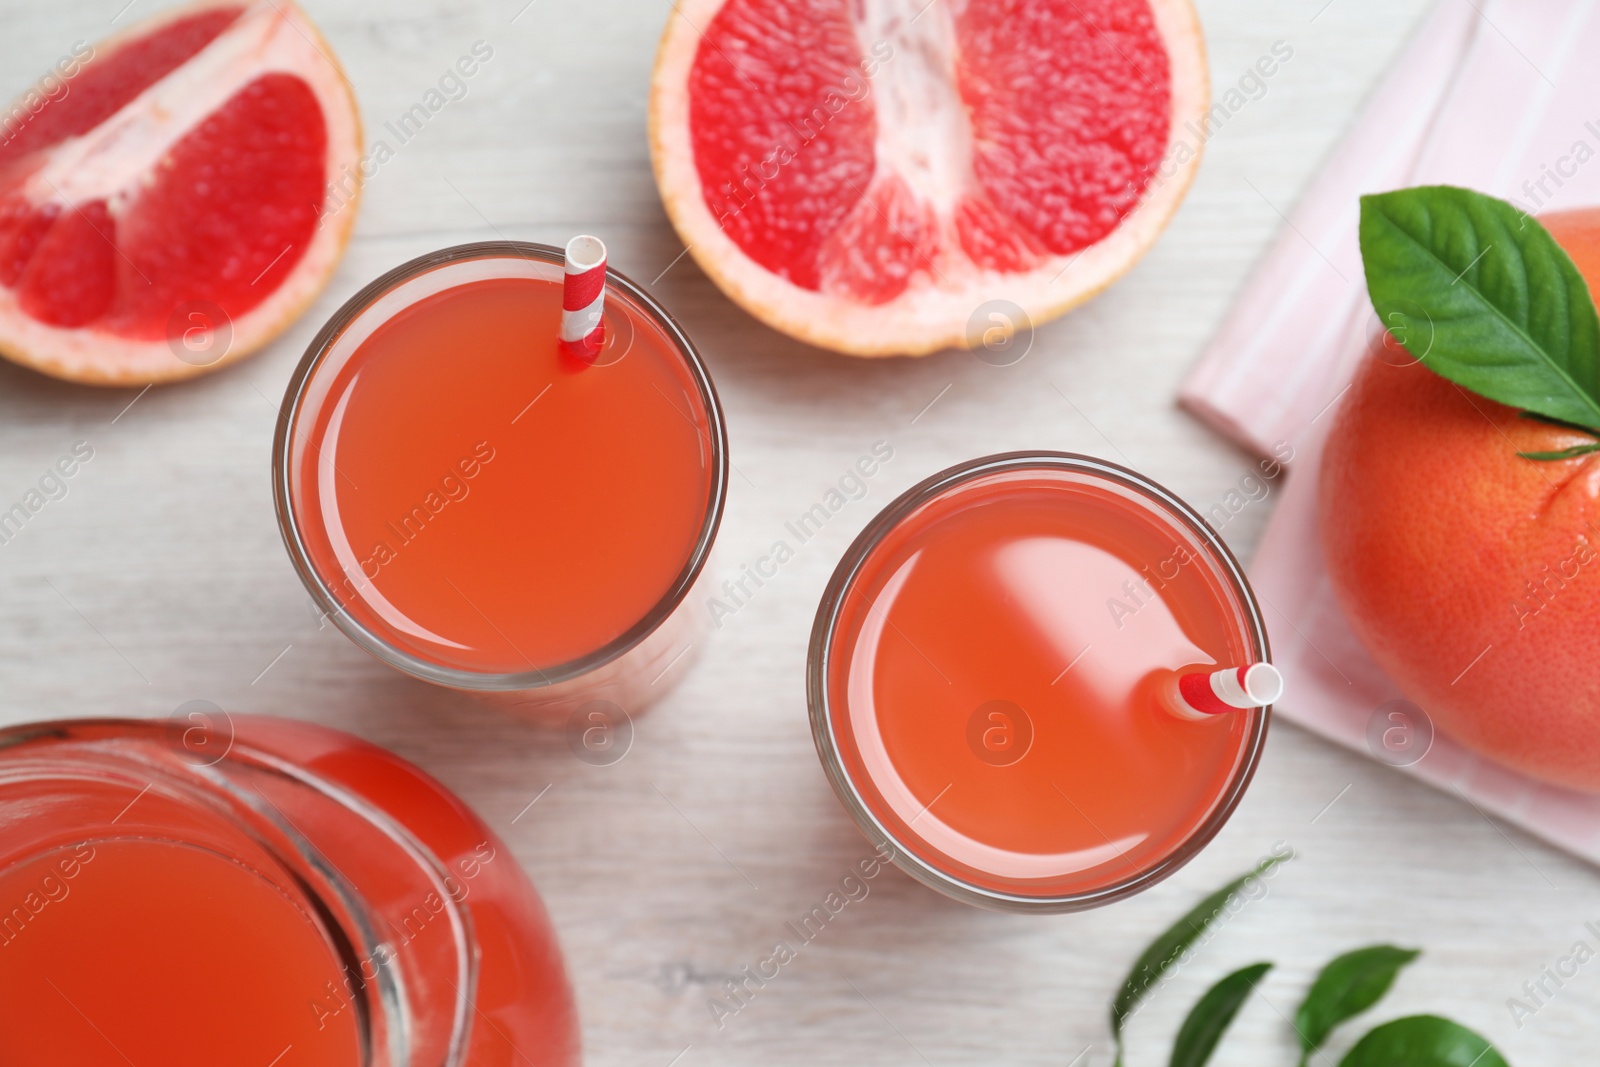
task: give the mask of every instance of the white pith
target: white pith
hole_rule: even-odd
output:
[[[989,300],[1007,300],[1021,307],[1031,325],[1039,325],[1092,297],[1127,271],[1154,242],[1178,206],[1199,163],[1200,148],[1184,124],[1203,130],[1210,99],[1201,29],[1190,0],[1149,0],[1157,28],[1168,49],[1171,83],[1170,133],[1160,176],[1152,180],[1138,206],[1105,239],[1067,256],[1048,255],[1028,272],[1002,272],[979,267],[961,254],[944,255],[895,299],[876,306],[797,286],[757,265],[722,229],[706,204],[692,150],[687,84],[703,32],[727,0],[678,0],[661,41],[652,87],[650,120],[652,160],[666,211],[693,258],[730,298],[770,326],[813,345],[859,356],[920,355],[947,348],[970,347],[969,318]],[[952,29],[957,0],[864,0],[858,6],[858,37],[867,56],[873,44],[887,39],[896,49],[893,61],[882,64],[870,84],[881,132],[895,122],[906,124],[892,135],[882,133],[876,150],[880,176],[890,166],[948,218],[947,209],[970,180],[971,133],[950,78],[956,46]],[[928,100],[952,100],[960,105],[929,116]],[[945,232],[942,246],[954,248],[954,234]]]
[[[182,65],[147,88],[94,130],[51,146],[42,165],[17,190],[33,205],[57,203],[64,209],[102,198],[114,219],[138,196],[174,145],[240,89],[267,72],[292,73],[305,81],[320,101],[327,130],[326,179],[359,182],[360,124],[351,90],[314,26],[290,0],[257,0],[220,35]],[[179,359],[166,340],[133,340],[92,327],[65,329],[37,321],[22,311],[16,289],[0,287],[0,354],[51,375],[95,384],[123,385],[190,377],[244,357],[274,337],[320,292],[337,263],[355,217],[354,194],[325,217],[290,273],[271,295],[232,323],[232,343],[218,361],[202,366]],[[97,46],[97,57],[109,55],[120,41],[140,38],[169,22],[212,7],[229,6],[224,0],[210,0],[169,11]]]
[[[956,36],[954,22],[946,3],[935,3],[918,17],[916,9],[896,0],[863,0],[857,35],[863,56],[872,56],[874,47],[884,43],[893,48],[893,59],[880,65],[869,82],[880,129],[876,150],[877,172],[900,174],[920,200],[931,206],[942,218],[947,216],[967,187],[972,163],[972,131],[967,111],[955,87]]]

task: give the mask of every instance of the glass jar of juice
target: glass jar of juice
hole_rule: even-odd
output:
[[[317,605],[359,646],[409,675],[528,707],[570,709],[602,699],[632,714],[672,687],[704,632],[704,615],[689,606],[721,520],[728,465],[723,417],[709,375],[682,328],[647,294],[615,271],[606,273],[603,347],[589,359],[575,359],[557,344],[562,310],[563,251],[514,241],[447,248],[395,268],[352,297],[314,339],[288,387],[274,445],[274,486],[280,526],[294,565]]]
[[[1246,578],[1219,536],[1178,497],[1132,471],[1089,457],[1045,452],[991,456],[948,469],[911,489],[887,507],[852,545],[833,577],[818,612],[810,646],[808,693],[813,733],[825,770],[843,804],[869,838],[915,878],[957,899],[997,909],[1058,912],[1104,904],[1147,887],[1186,863],[1217,833],[1242,797],[1264,744],[1271,708],[1246,708],[1195,718],[1175,714],[1164,698],[1176,679],[1269,662],[1267,634]]]
[[[29,724],[0,730],[0,1063],[17,1064],[308,1067],[461,1067],[518,1062],[574,1067],[580,1060],[576,1015],[559,948],[543,907],[510,851],[461,802],[417,768],[380,749],[329,729],[291,720],[198,714],[182,721],[78,720]]]

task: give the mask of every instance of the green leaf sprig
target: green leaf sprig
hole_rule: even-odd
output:
[[[1305,1067],[1337,1027],[1374,1006],[1391,988],[1401,970],[1420,956],[1420,950],[1380,944],[1357,949],[1334,958],[1321,969],[1297,1010],[1293,1021],[1301,1049],[1300,1067]],[[1503,1057],[1487,1040],[1464,1026],[1439,1016],[1423,1014],[1399,1018],[1373,1028],[1340,1059],[1339,1067],[1509,1067]],[[1276,856],[1209,895],[1153,941],[1142,954],[1112,1004],[1112,1029],[1116,1044],[1116,1065],[1123,1063],[1123,1029],[1128,1018],[1158,980],[1216,919],[1227,900],[1251,879],[1267,872],[1280,860]],[[1168,1067],[1205,1067],[1240,1010],[1274,964],[1260,962],[1228,974],[1211,986],[1188,1013],[1175,1039]]]
[[[1224,1033],[1260,981],[1273,966],[1270,962],[1260,962],[1231,973],[1212,986],[1192,1008],[1175,1038],[1169,1067],[1205,1067]]]
[[[1134,964],[1111,1005],[1110,1024],[1116,1047],[1115,1067],[1122,1067],[1122,1034],[1126,1021],[1153,987],[1222,914],[1230,899],[1249,882],[1265,875],[1292,853],[1270,855],[1254,868],[1225,885],[1202,900],[1147,947]]]
[[[1539,222],[1506,201],[1453,186],[1423,186],[1361,197],[1359,237],[1369,295],[1380,323],[1420,362],[1437,374],[1479,395],[1549,421],[1594,435],[1597,441],[1558,451],[1519,453],[1530,460],[1559,460],[1600,451],[1600,317],[1585,279],[1565,251]]]
[[[1318,975],[1296,1015],[1294,1024],[1302,1046],[1301,1066],[1304,1067],[1336,1026],[1371,1007],[1388,992],[1400,969],[1420,956],[1420,950],[1399,948],[1388,945],[1375,945],[1346,953],[1329,962]]]
[[[1340,1067],[1394,1067],[1400,1063],[1410,1067],[1508,1067],[1507,1061],[1484,1038],[1449,1020],[1431,1015],[1418,1015],[1395,1020],[1372,1030],[1356,1044],[1341,1062]]]

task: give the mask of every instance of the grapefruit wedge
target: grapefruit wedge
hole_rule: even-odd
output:
[[[52,94],[31,90],[0,116],[0,352],[12,360],[64,379],[107,385],[136,384],[187,377],[229,363],[259,348],[288,325],[324,287],[342,253],[355,215],[361,135],[353,94],[323,39],[292,0],[263,0],[254,4],[206,2],[166,12],[97,45]]]
[[[1190,0],[679,0],[662,39],[651,89],[652,162],[667,212],[690,253],[729,296],[767,324],[812,344],[855,355],[918,354],[982,342],[985,331],[1042,323],[1091,297],[1130,268],[1157,237],[1179,204],[1197,164],[1209,93],[1202,36]]]

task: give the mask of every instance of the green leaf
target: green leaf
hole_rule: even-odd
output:
[[[1588,427],[1568,422],[1537,413],[1537,412],[1524,411],[1519,414],[1522,418],[1587,434],[1592,434],[1596,431]]]
[[[1169,1067],[1205,1067],[1222,1036],[1260,980],[1272,967],[1271,963],[1261,962],[1234,972],[1220,980],[1205,993],[1186,1017],[1175,1039]]]
[[[1462,188],[1430,185],[1362,197],[1359,235],[1369,293],[1380,321],[1424,364],[1438,374],[1489,399],[1587,428],[1600,428],[1600,322],[1586,282],[1569,257],[1539,223],[1508,203]]]
[[[1117,1049],[1116,1066],[1122,1063],[1122,1030],[1126,1021],[1153,986],[1206,930],[1220,914],[1228,899],[1253,878],[1258,878],[1284,860],[1292,857],[1292,852],[1281,856],[1271,855],[1257,866],[1206,897],[1149,945],[1133,965],[1110,1008],[1110,1025]]]
[[[1600,442],[1592,442],[1556,451],[1522,452],[1516,454],[1521,458],[1539,461],[1554,461],[1572,458],[1600,451]]]
[[[1336,957],[1321,970],[1297,1012],[1294,1024],[1299,1036],[1303,1052],[1301,1063],[1305,1064],[1334,1028],[1343,1022],[1371,1007],[1389,991],[1400,969],[1419,957],[1420,950],[1404,949],[1389,945],[1376,945],[1355,950]]]
[[[1402,1018],[1377,1027],[1360,1040],[1340,1062],[1340,1067],[1508,1067],[1507,1062],[1490,1043],[1479,1035],[1447,1019],[1430,1015],[1419,1015]]]

